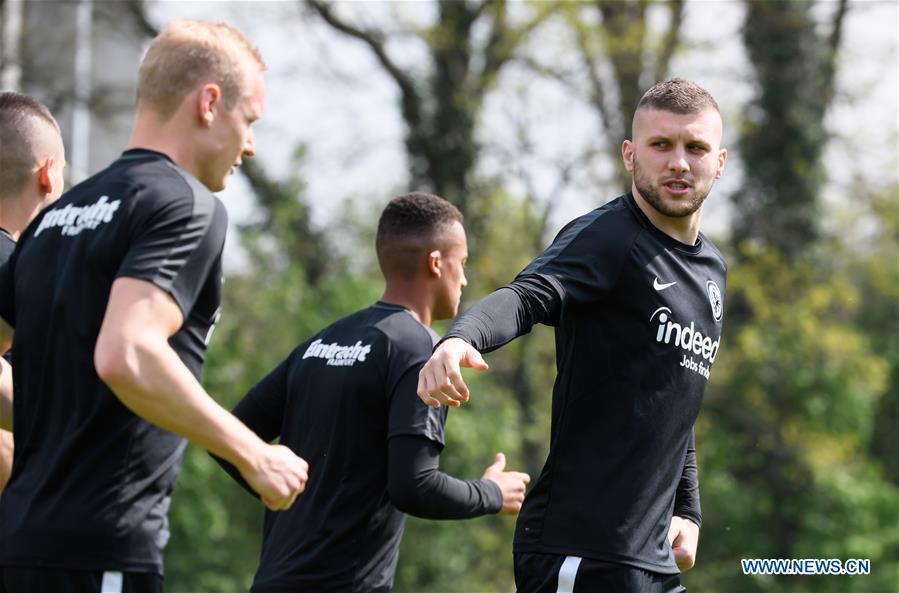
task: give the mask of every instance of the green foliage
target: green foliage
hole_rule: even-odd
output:
[[[885,591],[893,589],[899,564],[899,489],[885,478],[883,468],[869,457],[878,404],[896,396],[889,386],[889,361],[856,322],[868,299],[858,292],[857,274],[846,264],[856,257],[834,243],[826,248],[827,259],[808,259],[790,266],[776,251],[746,248],[740,256],[741,264],[730,271],[728,284],[729,308],[738,312],[736,324],[726,321],[725,336],[697,429],[704,514],[704,523],[698,568],[684,578],[688,587],[712,591]],[[873,568],[871,576],[751,577],[740,574],[739,558],[868,558]],[[886,296],[873,294],[875,301]]]
[[[789,261],[818,239],[820,216],[818,199],[822,181],[821,157],[827,140],[824,117],[834,95],[834,76],[846,2],[834,3],[836,7],[829,30],[822,33],[813,16],[818,7],[814,2],[783,0],[749,1],[743,32],[743,40],[756,77],[756,95],[747,109],[738,144],[749,174],[741,189],[731,199],[739,215],[735,218],[733,234],[737,241],[752,240],[781,251]]]
[[[896,436],[899,432],[899,266],[896,255],[899,249],[899,186],[893,186],[871,197],[868,210],[863,210],[856,223],[866,229],[859,234],[858,242],[862,245],[863,255],[849,262],[848,270],[863,296],[856,318],[858,326],[869,338],[874,349],[882,355],[889,365],[889,383],[875,415],[874,433],[871,440],[871,454],[882,464],[887,480],[899,487],[899,454],[896,443]]]

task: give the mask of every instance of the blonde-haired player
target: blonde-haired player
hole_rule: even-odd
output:
[[[287,509],[306,484],[307,464],[286,448],[267,444],[211,399],[198,382],[207,342],[218,316],[222,282],[221,256],[228,219],[223,205],[211,192],[223,189],[235,166],[256,152],[251,124],[262,115],[265,96],[262,59],[242,34],[229,26],[179,20],[167,26],[151,45],[140,71],[136,119],[128,150],[106,169],[70,190],[24,233],[9,264],[0,271],[0,352],[8,347],[15,327],[16,394],[13,402],[17,448],[16,468],[0,501],[0,565],[7,593],[32,591],[77,592],[161,592],[164,549],[168,538],[167,509],[188,439],[234,464],[270,510]]]

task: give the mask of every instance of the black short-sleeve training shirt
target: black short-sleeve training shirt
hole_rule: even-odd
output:
[[[307,488],[288,511],[265,513],[261,558],[252,591],[270,593],[286,591],[367,591],[392,585],[406,515],[397,510],[388,497],[388,439],[397,436],[423,436],[443,446],[446,408],[435,410],[424,405],[415,394],[419,371],[431,352],[437,336],[402,307],[380,302],[335,322],[299,346],[281,364],[255,386],[233,412],[266,441],[280,435],[280,442],[308,461],[310,467]]]
[[[10,480],[0,499],[0,566],[45,566],[74,569],[162,572],[162,551],[168,539],[167,510],[186,441],[141,419],[127,409],[96,375],[93,359],[95,346],[113,281],[126,276],[151,282],[171,295],[185,316],[182,328],[168,341],[188,368],[199,379],[206,343],[218,313],[221,293],[221,256],[227,224],[224,206],[205,187],[162,154],[145,150],[128,150],[108,168],[75,187],[37,217],[21,237],[18,248],[6,266],[0,269],[0,314],[15,330],[13,345],[15,458]]]

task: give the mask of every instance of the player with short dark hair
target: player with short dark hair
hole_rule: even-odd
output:
[[[312,464],[309,486],[289,511],[265,514],[261,560],[251,589],[255,593],[295,591],[386,592],[391,590],[406,513],[436,519],[462,519],[496,512],[517,513],[529,476],[504,470],[505,458],[500,452],[481,480],[461,481],[439,471],[438,460],[444,445],[445,410],[428,409],[415,394],[418,372],[438,338],[430,328],[432,320],[454,317],[466,282],[463,268],[468,252],[460,211],[443,199],[423,192],[397,197],[388,204],[379,220],[376,248],[386,285],[381,301],[333,323],[298,346],[280,365],[249,391],[233,412],[264,440],[278,439]]]
[[[188,439],[234,463],[270,509],[287,509],[305,485],[307,464],[284,447],[267,444],[211,399],[198,382],[207,342],[218,315],[222,282],[221,258],[227,223],[224,205],[210,192],[222,189],[236,165],[256,152],[251,125],[262,113],[265,93],[262,61],[240,32],[225,25],[180,21],[169,24],[150,45],[143,64],[154,64],[162,54],[170,57],[160,75],[175,81],[164,100],[140,90],[134,128],[127,151],[109,167],[75,187],[40,214],[21,236],[16,251],[0,271],[0,353],[13,344],[15,461],[10,479],[0,498],[0,576],[7,593],[161,592],[164,550],[168,539],[167,510]],[[141,67],[139,89],[147,89],[146,77],[160,69]]]
[[[637,104],[637,110],[645,109],[660,110],[683,115],[696,114],[709,109],[720,113],[719,105],[711,94],[701,87],[683,79],[673,78],[654,85],[643,94]]]
[[[10,91],[0,92],[0,137],[4,138],[0,146],[0,201],[3,205],[0,213],[7,226],[17,225],[16,235],[25,227],[21,222],[33,219],[33,211],[58,198],[62,190],[62,175],[65,165],[65,154],[59,126],[47,107],[30,96]],[[32,205],[27,213],[17,212],[25,207],[18,205],[21,194],[27,192],[31,195],[34,183],[42,184],[44,200]],[[46,188],[50,184],[55,186],[51,189]]]
[[[41,210],[59,198],[64,188],[65,150],[58,124],[46,106],[30,96],[10,91],[0,92],[0,197],[0,267],[8,260],[14,250],[17,239],[25,228]],[[11,353],[7,352],[0,360],[0,492],[4,489],[10,473],[13,455],[12,418],[12,383],[11,370],[7,363],[11,362]]]
[[[634,180],[630,192],[566,225],[550,246],[509,284],[484,298],[458,319],[421,372],[418,392],[424,403],[458,405],[470,397],[459,367],[487,368],[480,354],[498,348],[541,322],[555,327],[558,373],[553,392],[550,451],[543,470],[522,507],[514,540],[515,574],[519,592],[614,592],[665,593],[682,591],[677,570],[693,566],[701,521],[693,427],[719,346],[723,316],[726,265],[720,253],[699,229],[703,203],[726,163],[727,151],[721,147],[722,119],[710,94],[690,81],[675,79],[656,85],[644,94],[634,116],[632,138],[624,141],[621,155]]]

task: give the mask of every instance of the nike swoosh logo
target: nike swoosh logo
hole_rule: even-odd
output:
[[[660,283],[658,277],[654,277],[653,286],[656,291],[661,291],[670,287],[676,284],[676,282],[664,283]]]

